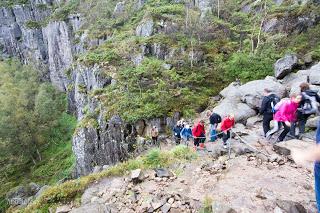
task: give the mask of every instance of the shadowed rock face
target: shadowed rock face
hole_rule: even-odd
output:
[[[122,121],[119,116],[114,116],[107,124],[99,128],[93,127],[85,127],[77,129],[73,138],[73,150],[76,155],[76,176],[85,175],[91,173],[96,165],[106,165],[113,164],[120,161],[125,160],[128,156],[128,140],[124,137],[126,133],[124,125]]]

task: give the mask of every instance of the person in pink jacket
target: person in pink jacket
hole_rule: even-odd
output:
[[[291,99],[282,103],[278,110],[275,114],[274,116],[274,120],[278,122],[281,122],[284,127],[284,129],[282,133],[280,135],[277,140],[277,142],[283,141],[286,136],[289,132],[290,131],[291,123],[296,121],[296,112],[301,101],[302,97],[300,94],[298,95],[295,94],[291,96]]]

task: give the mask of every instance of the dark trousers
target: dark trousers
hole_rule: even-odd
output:
[[[283,141],[288,133],[290,132],[290,127],[285,124],[285,122],[282,122],[283,127],[284,125],[284,130],[282,132],[279,136],[278,141]]]
[[[181,141],[181,137],[179,137],[175,136],[175,139],[176,145],[179,145]]]
[[[309,117],[311,116],[309,115],[298,113],[297,118],[297,122],[292,125],[290,130],[290,134],[294,136],[296,135],[296,125],[298,124],[299,131],[299,135],[304,134],[305,132],[305,126]]]
[[[154,145],[158,145],[158,142],[157,144],[158,140],[158,137],[152,137],[153,146]]]
[[[270,132],[270,123],[273,119],[273,114],[268,113],[264,113],[263,116],[263,126],[264,136],[266,136],[266,134],[269,130]]]
[[[204,143],[206,139],[205,140],[205,135],[203,134],[201,134],[200,137],[194,137],[194,146],[197,146],[198,147],[200,143]]]
[[[230,137],[230,131],[225,132],[227,133],[223,132],[222,137],[223,143],[226,144],[226,143]]]

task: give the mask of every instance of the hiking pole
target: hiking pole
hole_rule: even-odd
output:
[[[231,130],[240,140],[240,141],[252,149],[258,153],[260,153],[266,156],[266,157],[270,157],[271,156],[259,150],[255,147],[254,147],[247,142],[238,134],[232,130]]]

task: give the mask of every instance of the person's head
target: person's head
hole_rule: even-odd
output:
[[[264,91],[264,95],[266,96],[270,94],[271,92],[271,90],[267,88],[265,88]]]
[[[190,125],[186,124],[185,128],[186,127],[188,130],[190,127]]]
[[[156,129],[158,127],[154,126],[153,125],[153,129]]]
[[[300,87],[301,92],[303,92],[310,89],[310,87],[308,83],[301,83],[299,87]]]
[[[297,94],[295,93],[291,95],[291,101],[298,104],[299,103],[300,103],[302,99],[302,95],[301,94]]]
[[[232,120],[234,119],[234,114],[229,114],[227,117]]]
[[[209,109],[206,113],[207,117],[210,117],[212,113]]]
[[[200,122],[198,122],[202,125],[205,125],[205,121],[204,120],[200,120]]]

